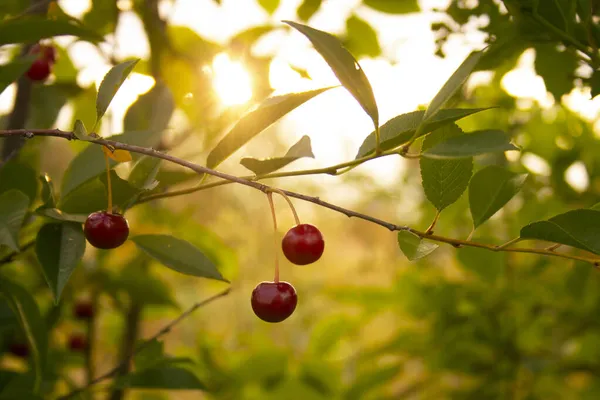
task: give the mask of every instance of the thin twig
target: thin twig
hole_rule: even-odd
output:
[[[350,210],[324,201],[317,197],[309,196],[286,190],[281,190],[285,195],[324,207],[343,214],[349,217],[355,217],[381,226],[391,231],[408,231],[428,240],[450,244],[455,247],[465,246],[483,248],[493,251],[498,251],[526,253],[557,257],[590,263],[600,268],[600,258],[593,258],[535,248],[503,247],[511,244],[510,242],[500,246],[450,238],[426,233],[406,226],[396,224],[371,216]],[[190,169],[199,174],[206,174],[254,188],[266,193],[273,189],[264,184],[221,172],[148,148],[102,139],[97,139],[89,142],[101,145],[108,146],[166,160]],[[35,136],[54,136],[72,140],[76,139],[73,133],[56,130],[23,130],[0,130],[0,137],[7,136],[21,136],[29,138]]]
[[[132,352],[131,356],[133,356],[149,346],[152,342],[168,333],[180,322],[198,309],[213,302],[218,299],[227,295],[231,292],[231,288],[229,288],[215,295],[195,304],[172,321],[169,323],[154,335],[143,342]],[[71,392],[59,398],[59,400],[65,400],[73,397],[85,391],[91,387],[116,375],[120,371],[122,367],[130,362],[129,358],[104,374],[94,379],[86,385]]]

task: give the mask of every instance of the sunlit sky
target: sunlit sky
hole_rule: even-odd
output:
[[[382,14],[361,5],[361,0],[327,0],[309,23],[313,27],[334,33],[344,33],[346,18],[353,13],[367,21],[377,30],[384,55],[380,58],[359,60],[373,87],[383,123],[398,114],[410,111],[430,100],[452,72],[472,50],[483,48],[483,35],[473,31],[469,35],[452,37],[445,47],[447,58],[443,59],[434,56],[434,37],[430,30],[430,21],[441,17],[431,9],[446,6],[448,0],[420,0],[422,13],[400,16]],[[280,140],[292,144],[305,134],[311,137],[316,160],[307,159],[296,162],[296,168],[317,168],[352,159],[365,136],[373,130],[371,121],[352,97],[344,89],[335,89],[317,97],[285,117],[279,124]],[[294,18],[301,0],[283,0],[274,15],[270,16],[253,0],[222,0],[221,7],[212,0],[166,0],[161,3],[161,12],[171,24],[189,26],[205,37],[224,44],[234,34],[250,27]],[[338,84],[336,77],[303,35],[291,30],[281,30],[271,34],[256,44],[255,52],[275,55],[270,74],[270,82],[278,94]],[[106,52],[116,51],[117,58],[130,56],[147,57],[149,48],[140,19],[131,10],[131,0],[118,0],[118,6],[124,11],[121,15],[116,34],[102,46]],[[244,103],[251,97],[250,78],[241,65],[233,63],[226,54],[219,54],[212,63],[214,85],[224,104]],[[503,86],[512,96],[537,102],[544,107],[551,107],[554,101],[546,92],[543,81],[533,70],[534,52],[528,51],[522,57],[517,68],[504,77]],[[78,82],[84,86],[94,83],[98,85],[110,66],[90,43],[78,42],[69,47],[69,53],[79,71]],[[128,105],[152,87],[155,81],[150,77],[134,72],[112,102],[113,119],[106,134],[122,131],[121,119]],[[600,114],[600,97],[591,102],[589,94],[577,89],[563,99],[566,105],[590,121],[597,121]],[[370,162],[360,168],[364,171],[376,172],[381,185],[394,181],[405,165],[404,160],[388,157]],[[89,9],[91,0],[58,0],[61,7],[71,15],[79,17]],[[0,96],[0,113],[10,110],[14,94],[14,85]],[[58,128],[68,129],[73,110],[66,106],[59,117]],[[540,160],[533,159],[527,166],[535,173],[544,173]],[[307,70],[312,80],[303,78],[291,68],[290,64]],[[57,42],[68,45],[74,38],[57,38]],[[242,148],[232,159],[239,160],[239,155],[247,155]],[[274,156],[270,154],[252,154],[261,157]],[[596,132],[600,133],[600,123],[596,122]]]

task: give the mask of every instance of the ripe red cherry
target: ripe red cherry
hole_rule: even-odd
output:
[[[284,254],[289,261],[298,265],[304,265],[312,263],[318,260],[323,253],[325,244],[322,234],[315,226],[308,224],[299,224],[290,229],[283,238],[282,243],[282,249]]]
[[[49,76],[51,72],[51,64],[48,60],[44,59],[36,59],[32,64],[26,74],[28,78],[34,81],[42,81],[46,80]]]
[[[113,249],[118,247],[124,243],[127,239],[129,234],[129,228],[127,220],[121,214],[109,213],[106,210],[101,212],[95,212],[89,215],[84,224],[84,232],[87,239],[90,244],[97,248],[104,249]]]
[[[81,301],[77,303],[76,303],[74,308],[73,310],[73,314],[75,318],[83,320],[92,318],[94,315],[94,309],[92,303],[87,301]]]
[[[22,358],[24,358],[28,357],[29,353],[29,348],[27,344],[22,342],[14,342],[9,345],[8,351],[12,354],[16,356]]]
[[[85,350],[88,344],[87,342],[87,338],[81,334],[73,334],[69,339],[69,348],[71,351],[78,352]]]
[[[29,53],[38,56],[29,69],[26,74],[32,81],[43,81],[47,79],[51,72],[52,67],[56,60],[56,49],[52,46],[47,46],[36,44],[31,49]]]
[[[251,300],[252,309],[257,316],[264,321],[272,323],[281,322],[290,316],[295,310],[297,303],[297,295],[295,289],[290,283],[282,281],[278,282],[267,282],[265,281],[258,284],[252,293]]]

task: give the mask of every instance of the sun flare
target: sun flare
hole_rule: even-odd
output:
[[[240,105],[249,101],[252,96],[252,83],[251,78],[248,72],[241,63],[230,60],[229,54],[223,53],[216,55],[213,61],[213,85],[215,90],[223,105],[228,106]]]

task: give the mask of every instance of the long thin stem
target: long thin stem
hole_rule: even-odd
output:
[[[273,192],[280,194],[287,202],[291,211],[292,211],[295,221],[296,225],[300,225],[300,220],[293,204],[288,196],[282,190],[274,188],[270,188],[270,191]]]
[[[286,190],[281,191],[288,196],[315,204],[343,214],[349,217],[355,217],[379,225],[391,231],[408,231],[428,240],[450,244],[455,247],[467,246],[487,249],[493,251],[528,253],[587,262],[600,268],[600,258],[594,258],[534,248],[522,248],[497,246],[488,244],[445,237],[426,233],[409,227],[392,223],[375,217],[350,210],[322,200],[317,197],[309,196]],[[111,146],[115,148],[159,158],[190,169],[199,174],[206,174],[254,188],[266,193],[273,188],[264,184],[210,169],[152,149],[103,139],[97,139],[90,142],[98,145]],[[53,136],[76,141],[75,135],[71,132],[66,132],[55,129],[36,129],[32,130],[18,129],[16,130],[0,130],[0,137],[13,136],[21,136],[27,138],[31,138],[35,136]]]
[[[277,248],[278,243],[277,230],[277,226],[275,209],[271,191],[267,192],[268,199],[272,217],[274,230],[274,257],[275,265],[274,282],[277,283],[279,282],[279,277],[280,273],[279,268],[279,260]]]
[[[109,158],[105,153],[104,155],[106,164],[107,184],[107,199],[108,197],[107,211],[110,215],[111,214],[113,210],[112,195],[112,186],[111,182],[110,165]]]

